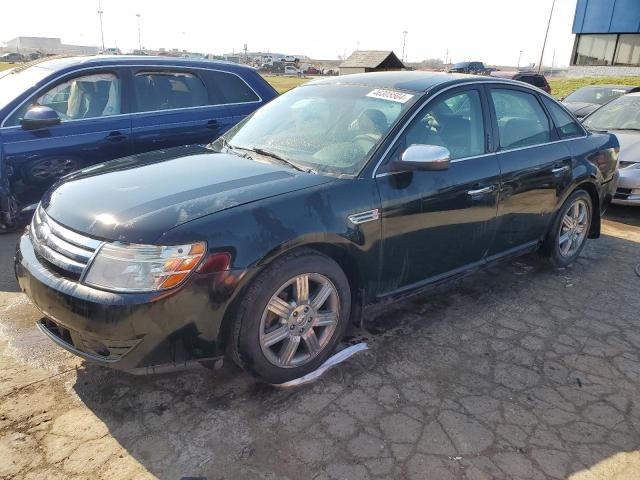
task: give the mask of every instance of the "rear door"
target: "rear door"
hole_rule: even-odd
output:
[[[233,118],[225,105],[226,101],[217,90],[207,87],[206,70],[197,69],[140,67],[132,70],[134,116],[132,123],[133,149],[137,153],[183,145],[210,143],[234,124]]]
[[[22,198],[23,202],[35,201],[43,191],[60,176],[80,167],[128,155],[132,152],[131,131],[131,119],[126,101],[124,75],[126,71],[119,68],[97,68],[67,75],[41,89],[4,120],[0,130],[6,163],[14,169],[14,181],[21,179],[27,198]],[[27,131],[21,127],[20,120],[31,104],[48,106],[57,112],[61,120],[59,125]]]
[[[497,155],[501,171],[500,200],[498,211],[498,222],[496,236],[491,248],[490,256],[499,255],[535,245],[543,236],[554,213],[559,199],[570,182],[571,174],[571,154],[565,142],[560,140],[537,94],[529,90],[500,84],[489,89],[489,102],[492,112],[496,143],[499,147]]]

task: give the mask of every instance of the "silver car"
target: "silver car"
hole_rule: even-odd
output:
[[[585,118],[583,123],[589,130],[607,131],[616,135],[620,144],[619,169],[620,176],[618,186],[613,200],[616,204],[640,206],[640,92],[622,96],[606,104]]]

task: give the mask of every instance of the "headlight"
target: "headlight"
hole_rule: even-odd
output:
[[[173,287],[181,283],[198,265],[204,256],[206,248],[204,243],[200,243],[172,246],[162,246],[131,244],[112,242],[102,246],[93,260],[84,279],[84,283],[109,290],[128,292],[136,292],[161,290]]]

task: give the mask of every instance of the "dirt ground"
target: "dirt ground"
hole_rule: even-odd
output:
[[[0,478],[183,479],[336,479],[397,478],[448,480],[569,478],[575,480],[640,479],[640,279],[633,269],[640,263],[640,209],[616,208],[611,210],[601,239],[589,242],[577,264],[565,270],[549,270],[532,255],[473,275],[432,292],[377,310],[370,315],[365,329],[354,333],[368,342],[371,349],[354,356],[309,386],[284,390],[258,383],[229,363],[220,371],[200,370],[138,378],[86,364],[53,345],[37,332],[33,322],[40,316],[13,282],[11,259],[16,236],[0,236]]]

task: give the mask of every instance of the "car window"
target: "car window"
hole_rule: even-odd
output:
[[[571,115],[553,101],[543,96],[543,101],[550,113],[554,123],[563,138],[569,138],[583,136],[584,134],[582,129],[572,117]]]
[[[491,89],[491,96],[497,119],[501,150],[545,143],[551,141],[551,132],[548,118],[535,96],[529,93],[508,89]]]
[[[408,128],[404,136],[404,148],[414,144],[438,145],[446,147],[450,151],[451,159],[460,158],[483,154],[485,150],[484,145],[484,126],[480,95],[477,90],[470,90],[438,98],[429,104],[426,108]]]
[[[225,102],[224,103],[232,104],[237,103],[247,103],[260,101],[260,99],[257,95],[249,86],[245,81],[236,75],[222,72],[212,71],[209,77],[211,82],[224,98]]]
[[[532,85],[533,85],[539,88],[543,88],[546,86],[546,82],[545,82],[543,77],[534,75],[523,75],[516,79],[518,80]]]
[[[40,94],[27,103],[12,115],[7,122],[7,126],[19,124],[20,120],[29,107],[37,104],[51,108],[57,112],[62,122],[63,121],[102,117],[121,114],[121,82],[115,74],[109,73],[100,73],[77,77],[59,84]]]
[[[136,74],[134,78],[134,84],[137,102],[137,111],[141,112],[177,109],[209,105],[208,92],[202,81],[195,75],[185,72],[164,72],[141,72]]]

